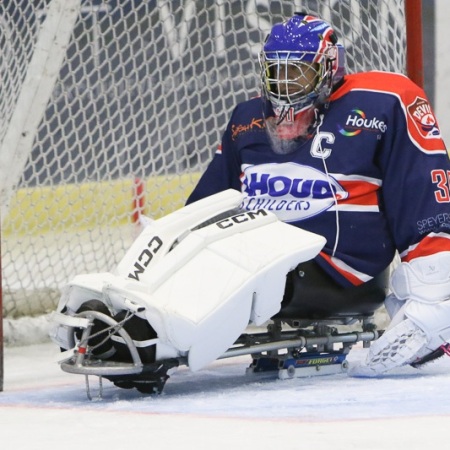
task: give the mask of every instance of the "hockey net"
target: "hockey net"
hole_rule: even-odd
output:
[[[1,239],[3,314],[6,319],[43,314],[54,309],[59,297],[59,289],[77,273],[108,271],[113,269],[138,232],[137,223],[141,214],[156,218],[181,207],[214,152],[232,109],[236,103],[259,93],[257,59],[260,45],[272,24],[302,10],[317,14],[333,23],[347,52],[347,70],[351,72],[372,69],[405,72],[406,31],[403,1],[376,0],[354,1],[316,0],[291,2],[254,0],[225,1],[163,0],[2,0],[0,8],[0,61],[1,83],[0,110]]]

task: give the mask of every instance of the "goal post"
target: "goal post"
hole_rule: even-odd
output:
[[[376,69],[406,73],[407,63],[406,6],[417,1],[363,0],[299,0],[290,2],[267,0],[205,0],[3,0],[0,5],[0,71],[1,75],[0,118],[0,192],[1,206],[2,309],[5,320],[48,313],[55,308],[61,287],[77,273],[112,271],[138,232],[136,222],[142,214],[157,218],[182,206],[216,148],[234,104],[259,93],[257,58],[261,43],[273,23],[283,20],[297,11],[306,10],[331,22],[346,50],[348,72]]]
[[[423,41],[422,8],[422,0],[405,0],[405,14],[406,36],[406,73],[415,83],[421,87],[425,86],[424,85],[423,50]]]
[[[0,283],[0,392],[3,391],[4,387],[4,349],[3,328],[3,316],[2,312],[3,304],[3,294],[2,283]],[[2,271],[2,266],[1,257],[0,258],[0,275]],[[1,250],[2,244],[0,239],[0,256],[1,254]]]
[[[46,12],[45,19],[41,24],[23,82],[19,88],[18,98],[11,117],[7,125],[0,150],[0,199],[3,218],[8,210],[10,198],[19,181],[31,152],[37,131],[45,113],[46,107],[51,96],[63,62],[73,27],[78,16],[80,5],[79,0],[53,0],[49,5]]]

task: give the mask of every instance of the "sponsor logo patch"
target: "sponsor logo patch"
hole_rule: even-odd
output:
[[[232,127],[232,140],[234,140],[241,134],[246,132],[265,129],[265,123],[263,119],[252,118],[251,122],[247,124],[236,124],[238,125],[233,124]]]
[[[338,129],[339,133],[343,135],[348,137],[352,137],[358,135],[363,131],[367,131],[380,133],[385,133],[387,129],[387,125],[382,121],[376,117],[368,118],[365,112],[357,108],[351,110],[350,114],[347,117],[344,125],[338,124]]]
[[[241,206],[244,210],[255,211],[261,208],[271,211],[277,215],[281,221],[290,222],[302,220],[317,215],[335,205],[335,201],[347,198],[349,193],[333,178],[314,168],[293,163],[284,163],[280,164],[268,163],[270,164],[252,165],[244,166],[241,179],[243,192],[245,197]]]

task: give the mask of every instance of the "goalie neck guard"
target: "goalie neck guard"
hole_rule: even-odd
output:
[[[333,86],[341,80],[344,74],[344,48],[337,43],[337,37],[333,29],[327,22],[305,13],[296,13],[292,18],[282,23],[274,25],[266,39],[259,59],[261,72],[262,92],[267,128],[276,153],[289,153],[289,145],[277,145],[279,140],[290,140],[306,136],[314,130],[315,110],[327,101]]]

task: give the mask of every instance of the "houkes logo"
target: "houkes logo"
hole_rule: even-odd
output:
[[[408,113],[415,125],[418,131],[423,138],[440,138],[440,131],[437,125],[437,122],[428,101],[420,97],[416,97],[415,101],[407,107]]]
[[[387,126],[384,122],[374,117],[369,119],[366,115],[364,111],[357,109],[352,109],[346,120],[344,126],[338,125],[338,131],[343,135],[349,137],[355,136],[359,134],[363,131],[379,132],[384,133],[386,132]]]
[[[252,118],[251,122],[247,124],[239,124],[237,125],[233,124],[231,129],[232,133],[232,139],[235,140],[240,134],[257,129],[257,130],[261,130],[265,128],[265,123],[263,119]]]

